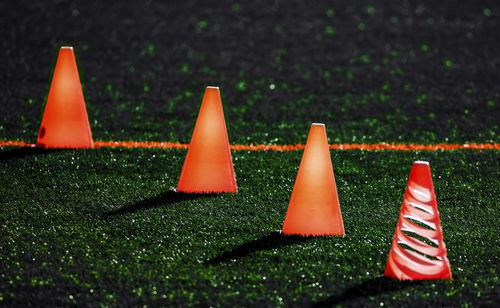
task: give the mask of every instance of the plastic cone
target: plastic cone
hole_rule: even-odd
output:
[[[311,127],[295,183],[282,230],[284,234],[315,235],[345,235],[344,228],[337,192],[326,132],[324,124],[313,123]]]
[[[424,161],[415,161],[413,165],[404,197],[400,215],[384,275],[390,277],[402,280],[431,279],[452,279],[452,275],[444,241],[431,174],[429,163]],[[404,232],[410,232],[426,239],[425,241],[409,235]],[[401,244],[411,248],[402,247]]]
[[[94,145],[81,86],[74,53],[72,47],[61,47],[59,53],[40,129],[36,145],[43,148],[92,148]]]
[[[220,94],[218,87],[207,87],[203,99],[198,117],[181,173],[177,188],[178,191],[190,193],[206,193],[237,192],[237,188],[228,138]]]

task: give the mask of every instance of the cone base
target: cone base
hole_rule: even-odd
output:
[[[72,145],[53,145],[55,144],[48,145],[44,143],[40,142],[37,142],[36,145],[37,148],[50,149],[93,149],[94,147],[94,143],[92,143],[89,145],[76,145],[78,146]]]
[[[213,194],[232,193],[237,193],[237,189],[236,188],[230,189],[187,189],[179,188],[180,187],[176,188],[176,191],[179,192],[190,194]]]
[[[451,275],[451,273],[449,276],[445,274],[439,276],[425,277],[416,277],[402,276],[395,275],[392,271],[390,272],[386,271],[384,274],[384,277],[390,278],[395,280],[406,281],[430,280],[447,280],[452,281],[453,279]]]
[[[282,234],[289,236],[294,236],[313,237],[320,237],[333,236],[337,236],[341,237],[345,236],[345,233],[306,233],[288,232],[282,229]]]
[[[442,269],[437,272],[424,274],[423,272],[418,272],[414,269],[407,266],[402,265],[398,266],[396,262],[392,259],[393,256],[391,251],[389,258],[388,263],[384,272],[384,276],[390,278],[403,281],[424,280],[453,280],[450,265],[449,267],[449,262],[446,258],[442,266]]]

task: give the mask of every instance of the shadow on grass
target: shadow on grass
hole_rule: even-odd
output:
[[[158,207],[165,206],[188,200],[196,199],[202,197],[211,197],[218,196],[218,194],[212,193],[209,194],[187,193],[178,192],[170,190],[153,197],[145,199],[135,203],[124,206],[120,208],[103,213],[103,216],[109,216],[120,215]]]
[[[46,149],[34,147],[24,147],[20,148],[16,148],[11,150],[4,151],[0,151],[0,161],[8,161],[6,160],[21,158],[27,156],[46,154],[62,151],[64,150],[62,149]]]
[[[310,236],[306,237],[297,235],[284,235],[279,231],[275,231],[261,238],[247,242],[239,246],[232,250],[227,251],[216,257],[205,262],[207,264],[216,265],[223,262],[247,256],[253,253],[258,251],[275,249],[284,246],[303,242],[308,241],[315,237]]]
[[[383,293],[387,293],[402,290],[409,287],[421,284],[422,280],[414,281],[402,281],[382,276],[366,280],[359,284],[346,289],[342,293],[327,298],[312,305],[312,307],[325,307],[337,305],[347,301],[359,299],[364,301],[365,297],[375,296]]]

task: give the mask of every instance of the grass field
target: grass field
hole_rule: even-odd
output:
[[[429,153],[338,151],[332,152],[346,232],[345,238],[328,237],[320,238],[285,237],[276,232],[282,226],[301,152],[233,152],[240,193],[233,195],[184,195],[173,192],[185,153],[181,150],[102,150],[69,150],[40,153],[17,152],[20,156],[2,152],[2,196],[9,196],[2,204],[2,290],[1,296],[15,303],[58,304],[110,304],[157,303],[204,305],[217,303],[227,305],[239,303],[249,305],[309,304],[317,302],[378,304],[420,301],[449,304],[497,301],[499,294],[500,246],[496,231],[500,228],[497,200],[499,183],[498,165],[490,166],[497,158],[497,152],[470,152],[464,151]],[[384,270],[412,159],[431,160],[444,234],[455,281],[431,281],[404,283],[379,278]]]
[[[0,303],[9,306],[260,306],[470,306],[494,305],[500,301],[500,206],[500,154],[499,150],[391,151],[331,150],[331,154],[346,233],[345,237],[282,236],[280,232],[303,151],[232,151],[239,193],[195,195],[174,192],[186,153],[183,149],[138,149],[45,150],[34,148],[0,147]],[[325,122],[330,143],[499,143],[500,57],[497,37],[500,9],[495,1],[459,3],[455,1],[406,3],[358,1],[354,4],[319,1],[313,5],[298,1],[206,2],[185,1],[174,4],[150,2],[138,3],[32,2],[0,3],[1,56],[0,61],[0,140],[20,140],[35,143],[59,46],[74,45],[94,140],[117,140],[189,142],[205,86],[218,85],[221,89],[230,143],[243,144],[304,144],[311,122]],[[405,282],[382,278],[413,160],[430,161],[444,236],[454,280]]]

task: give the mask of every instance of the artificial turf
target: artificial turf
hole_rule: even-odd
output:
[[[0,304],[23,306],[102,305],[254,306],[361,305],[492,305],[500,300],[499,220],[499,151],[402,152],[331,151],[346,232],[346,237],[285,237],[276,232],[282,225],[302,152],[232,152],[239,194],[189,195],[174,193],[186,150],[136,149],[55,150],[0,148]],[[74,46],[94,140],[133,140],[189,142],[204,89],[209,85],[220,86],[230,143],[247,144],[304,144],[311,122],[325,122],[330,143],[436,143],[499,142],[500,59],[498,50],[499,6],[497,1],[313,1],[177,1],[159,2],[19,1],[0,1],[0,140],[36,141],[58,49],[63,45]],[[453,281],[400,282],[380,277],[384,270],[412,161],[430,160]]]
[[[500,228],[500,215],[497,207],[500,179],[497,151],[395,152],[331,151],[346,232],[346,237],[323,237],[311,238],[282,236],[276,230],[281,229],[302,151],[282,152],[233,152],[239,194],[190,195],[173,192],[185,154],[185,150],[119,149],[42,151],[29,149],[5,149],[0,152],[2,187],[0,258],[1,269],[0,296],[6,304],[61,305],[116,305],[157,304],[201,306],[218,305],[300,306],[318,304],[394,305],[405,304],[492,304],[498,300],[500,280],[500,248],[497,232]],[[454,277],[454,281],[401,282],[380,277],[384,270],[411,165],[414,159],[427,159],[431,162],[442,226]]]
[[[34,140],[38,131],[58,50],[63,45],[74,46],[94,138],[105,140],[164,140],[188,143],[204,89],[207,85],[220,86],[231,140],[236,143],[270,143],[285,144],[305,141],[310,122],[324,122],[331,142],[385,142],[454,143],[499,141],[500,77],[497,34],[499,7],[497,1],[453,1],[377,2],[335,3],[320,0],[311,5],[306,1],[254,1],[247,3],[232,1],[188,1],[117,3],[78,1],[21,1],[0,3],[1,21],[0,36],[6,38],[0,41],[0,83],[4,85],[0,97],[0,138]]]

